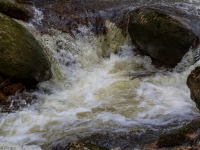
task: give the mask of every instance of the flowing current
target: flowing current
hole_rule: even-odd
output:
[[[75,37],[52,28],[51,34],[37,35],[37,37],[46,48],[47,52],[52,64],[52,68],[53,76],[51,80],[39,84],[39,90],[29,94],[36,98],[34,102],[13,113],[5,114],[1,114],[0,121],[0,147],[30,150],[36,150],[45,149],[45,146],[65,137],[73,138],[74,136],[89,133],[102,132],[106,131],[113,132],[128,132],[137,130],[144,131],[149,128],[153,130],[154,126],[168,126],[172,124],[176,127],[183,125],[184,121],[188,121],[194,119],[198,114],[195,104],[190,98],[190,93],[186,83],[187,77],[190,73],[200,62],[193,63],[195,57],[198,57],[198,51],[190,50],[172,72],[160,68],[156,68],[149,57],[136,55],[132,44],[129,37],[123,37],[121,31],[116,27],[114,23],[107,21],[106,24],[108,31],[107,35],[96,36],[90,30],[90,28],[83,26],[79,26],[78,31],[73,33]],[[150,1],[146,2],[141,0],[136,2],[133,6],[129,5],[130,9],[140,6],[154,4],[166,6],[172,5],[189,13],[199,16],[200,10],[200,0],[163,1]],[[32,23],[34,21],[38,23],[43,19],[42,11],[34,7],[35,17],[37,19],[25,25],[34,30]],[[105,58],[102,56],[105,51],[109,52],[109,57]],[[112,53],[117,49],[118,53]],[[120,38],[115,38],[115,35]]]

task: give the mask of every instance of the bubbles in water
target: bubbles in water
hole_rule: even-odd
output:
[[[31,21],[31,23],[37,24],[41,24],[43,22],[41,22],[44,16],[43,17],[43,12],[34,6],[32,8],[34,16],[34,17]]]
[[[136,55],[133,51],[134,47],[131,43],[129,38],[121,36],[120,29],[116,34],[122,38],[119,41],[105,35],[101,37],[96,37],[88,28],[81,26],[78,33],[73,32],[74,36],[51,29],[51,35],[43,35],[41,38],[51,54],[51,59],[53,74],[53,78],[49,81],[44,82],[39,85],[39,91],[33,92],[38,96],[38,101],[29,107],[17,112],[10,114],[3,114],[0,119],[0,140],[25,145],[24,149],[39,149],[39,146],[50,143],[65,136],[69,136],[89,132],[99,131],[103,130],[118,131],[126,130],[138,126],[142,128],[149,125],[164,125],[183,120],[191,120],[196,114],[195,106],[190,97],[189,90],[186,85],[187,76],[194,67],[189,65],[193,62],[194,54],[191,50],[188,52],[181,63],[177,66],[174,72],[163,71],[153,66],[149,57]],[[192,2],[198,3],[198,1],[188,1],[181,6],[177,3],[174,5],[188,9]],[[43,17],[40,10],[35,9],[35,16],[40,19],[36,21],[40,23]],[[111,50],[108,44],[113,44],[121,42],[117,47],[118,53]],[[112,23],[108,23],[111,29],[117,29]],[[105,51],[110,55],[103,57]],[[158,3],[167,3],[160,0]],[[110,40],[106,44],[105,39]],[[150,1],[145,3],[149,5]],[[140,1],[139,5],[144,2]]]

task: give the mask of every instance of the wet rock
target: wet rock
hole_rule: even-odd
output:
[[[33,95],[27,93],[21,92],[14,95],[11,95],[7,96],[7,93],[4,92],[4,93],[7,97],[3,100],[0,100],[0,113],[11,113],[16,111],[20,109],[21,108],[27,107],[27,105],[31,105],[33,103],[37,101],[37,97]],[[1,91],[0,94],[1,96]]]
[[[7,100],[9,95],[15,95],[15,94],[23,91],[24,89],[24,85],[23,85],[20,83],[10,83],[10,82],[7,78],[5,81],[4,79],[1,83],[0,81],[0,100]]]
[[[87,150],[85,149],[92,150],[110,150],[108,148],[102,147],[91,143],[77,142],[72,142],[70,143],[66,146],[64,150]]]
[[[43,13],[43,18],[40,23],[35,22],[34,24],[37,29],[42,33],[48,33],[48,30],[52,28],[65,32],[73,34],[72,31],[78,31],[77,29],[79,25],[84,25],[91,28],[95,33],[99,34],[103,32],[105,32],[104,22],[102,18],[99,14],[92,10],[89,10],[80,3],[77,1],[71,1],[61,0],[59,1],[47,1],[49,2],[41,1],[35,1],[35,4],[39,10]]]
[[[10,95],[15,95],[16,93],[21,91],[24,90],[24,86],[20,83],[12,83],[11,85],[4,87],[4,92]]]
[[[188,51],[191,46],[196,46],[196,42],[198,41],[197,35],[190,29],[192,28],[190,25],[182,16],[178,16],[177,14],[173,13],[175,11],[164,11],[165,8],[161,9],[153,8],[148,8],[144,7],[132,11],[128,14],[130,15],[128,27],[128,31],[132,40],[145,54],[149,55],[153,58],[167,65],[174,66],[181,61],[184,54]]]
[[[115,3],[108,1],[89,1],[91,2],[83,1],[79,1],[61,0],[57,1],[47,0],[34,0],[34,6],[36,6],[42,13],[42,17],[41,21],[37,22],[37,21],[33,23],[36,28],[42,33],[48,33],[49,35],[49,29],[53,28],[59,30],[63,32],[71,33],[73,36],[73,32],[79,32],[78,28],[81,24],[81,26],[86,26],[92,30],[95,34],[99,35],[103,34],[107,32],[107,30],[105,26],[105,21],[108,20],[115,23],[118,27],[122,28],[125,33],[126,31],[127,23],[128,21],[126,13],[126,9],[121,9],[122,4],[126,3],[124,2],[116,1]],[[16,0],[19,2],[26,3],[31,2],[31,0]]]
[[[193,121],[177,130],[170,133],[160,135],[158,140],[157,145],[159,147],[172,147],[182,145],[188,146],[188,142],[190,142],[189,146],[196,146],[195,140],[199,138],[198,129],[200,129],[200,119],[196,119],[198,120],[193,120]]]
[[[28,31],[23,27],[21,25],[14,21],[10,18],[0,13],[0,74],[2,75],[6,78],[8,78],[14,82],[15,81],[19,82],[27,86],[34,86],[39,82],[46,80],[48,80],[51,76],[50,64],[48,59],[42,47],[29,31]]]
[[[28,20],[31,16],[29,10],[24,7],[14,2],[7,0],[0,0],[0,13],[2,13],[12,18],[23,20]]]
[[[200,137],[200,129],[196,129],[198,130],[196,132],[192,131],[187,134],[186,135],[187,140],[188,138],[188,142],[184,144],[186,145],[185,146],[189,147],[196,146],[197,146],[198,143],[199,145]]]
[[[2,90],[0,88],[0,101],[4,101],[8,99],[8,97],[6,93]]]
[[[8,80],[3,80],[3,77],[2,80],[0,83],[0,101],[4,101],[8,99],[8,95],[6,93],[3,89],[4,87],[10,83],[10,81]]]
[[[190,74],[187,79],[187,86],[189,87],[190,91],[190,95],[191,99],[195,102],[198,109],[200,109],[200,66],[198,67],[196,67]]]

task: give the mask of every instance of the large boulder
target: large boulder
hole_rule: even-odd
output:
[[[4,0],[0,0],[0,13],[2,13],[12,18],[18,19],[25,20],[29,19],[30,17],[31,16],[29,11],[25,8],[17,3],[13,2],[15,1]]]
[[[44,50],[42,47],[29,31],[28,31],[18,23],[13,20],[10,18],[0,13],[0,73],[4,78],[8,78],[12,81],[17,81],[22,83],[28,86],[35,85],[39,82],[49,79],[51,75],[50,66],[48,59],[45,54]]]
[[[192,71],[188,77],[187,82],[187,84],[190,90],[190,94],[191,98],[196,104],[197,108],[200,109],[200,66],[197,67]]]
[[[129,14],[130,16],[129,18],[128,31],[132,40],[144,53],[161,62],[168,65],[173,66],[180,62],[184,54],[188,51],[191,46],[195,45],[195,44],[198,39],[196,34],[191,30],[191,26],[185,20],[179,16],[169,13],[169,12],[154,8],[149,8],[143,7],[130,12]]]

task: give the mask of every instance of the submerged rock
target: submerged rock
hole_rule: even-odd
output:
[[[90,143],[82,142],[72,142],[67,145],[69,146],[66,146],[64,150],[87,150],[85,149],[90,150],[110,150],[110,149],[100,146]]]
[[[190,94],[191,98],[196,104],[197,108],[200,109],[200,66],[199,66],[195,68],[190,74],[187,79],[187,86],[188,86],[190,90]]]
[[[24,85],[23,85],[20,83],[11,83],[9,79],[7,79],[0,82],[0,101],[4,101],[8,99],[8,96],[17,94],[18,93],[23,91],[24,89]]]
[[[200,139],[199,138],[199,130],[198,130],[200,127],[200,119],[196,119],[198,120],[194,120],[188,124],[173,132],[165,134],[160,135],[158,140],[157,145],[159,147],[172,147],[176,146],[183,145],[187,147],[188,146],[196,146],[196,140]]]
[[[128,27],[128,31],[133,42],[144,52],[149,55],[153,58],[163,63],[168,65],[173,66],[180,62],[184,54],[188,51],[191,46],[194,46],[198,39],[196,34],[191,30],[191,26],[182,18],[172,14],[169,14],[169,12],[161,10],[154,8],[147,8],[143,7],[145,8],[140,8],[130,12],[129,15],[130,15]]]
[[[31,15],[30,16],[30,12],[27,9],[20,5],[14,2],[7,0],[0,0],[0,13],[2,13],[12,18],[18,19],[25,20],[29,19]]]
[[[14,21],[10,18],[0,13],[0,74],[6,78],[8,78],[12,81],[15,81],[20,82],[27,86],[33,86],[42,81],[47,80],[51,77],[51,70],[49,61],[42,47],[29,31],[28,31],[23,27],[21,25]]]
[[[114,4],[112,1],[95,1],[91,2],[87,1],[79,1],[61,0],[57,1],[47,0],[34,0],[34,6],[38,8],[38,10],[42,13],[41,17],[43,18],[39,21],[39,24],[37,21],[33,23],[36,28],[42,33],[49,33],[49,29],[53,28],[59,30],[63,32],[70,33],[73,35],[74,31],[76,32],[80,32],[79,27],[82,26],[86,26],[91,29],[91,31],[98,35],[106,34],[107,30],[105,23],[106,20],[113,22],[125,32],[127,25],[128,20],[125,12],[127,12],[127,7],[121,10],[121,6],[126,2],[118,1],[117,0]],[[25,2],[23,3],[31,2],[31,0],[16,0],[19,2]]]
[[[8,93],[10,95],[14,95],[18,92],[24,90],[24,86],[20,83],[12,83],[12,84],[6,87],[4,87],[4,92]]]

